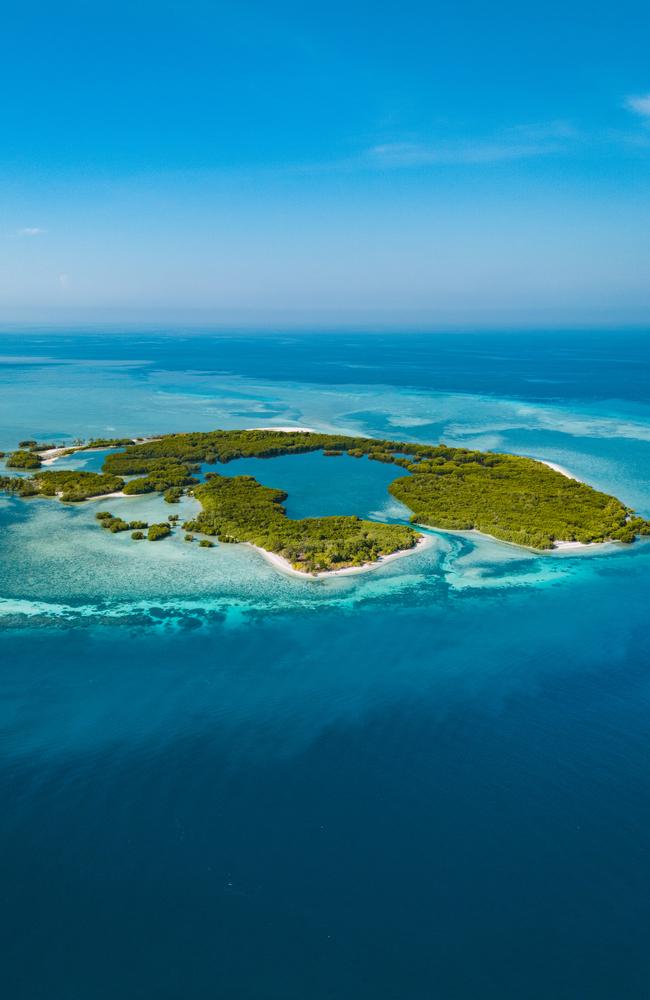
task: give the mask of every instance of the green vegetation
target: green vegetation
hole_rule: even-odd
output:
[[[174,464],[187,466],[194,470],[202,463],[226,463],[242,457],[274,457],[286,454],[296,454],[321,450],[348,453],[360,457],[365,454],[374,457],[393,453],[414,455],[424,455],[430,450],[429,446],[357,437],[306,432],[282,432],[270,430],[218,430],[216,431],[165,435],[149,441],[131,445],[123,451],[107,456],[104,465],[104,471],[124,476],[149,474]]]
[[[98,496],[120,491],[124,484],[122,479],[112,475],[91,472],[64,470],[47,470],[30,477],[38,492],[45,496],[59,496],[63,502],[76,502]]]
[[[225,477],[214,475],[193,490],[203,509],[196,519],[185,524],[185,529],[217,537],[222,543],[248,542],[286,558],[295,568],[309,572],[360,565],[377,560],[380,556],[415,546],[418,536],[414,530],[405,526],[394,526],[367,521],[351,516],[330,517],[289,520],[281,503],[287,496],[282,491],[262,486],[251,476]]]
[[[99,473],[65,470],[39,470],[36,474],[28,477],[0,477],[0,490],[23,496],[58,496],[63,502],[76,502],[118,491],[123,487],[123,480],[118,477]]]
[[[436,453],[414,466],[412,475],[395,480],[389,487],[391,493],[414,512],[413,521],[450,530],[475,529],[503,540],[541,549],[551,548],[556,540],[600,542],[610,539],[631,542],[637,533],[645,533],[649,526],[640,519],[630,519],[631,511],[616,499],[560,474],[542,464],[526,458],[440,447],[431,451]]]
[[[38,495],[39,491],[34,484],[31,477],[5,476],[0,476],[0,491],[13,494],[24,498]]]
[[[147,522],[135,520],[136,521],[127,522],[119,516],[115,517],[111,512],[101,511],[94,516],[100,523],[101,527],[113,533],[117,533],[129,530],[148,528]],[[141,531],[137,530],[130,536],[133,538],[145,538]]]
[[[41,468],[41,461],[38,455],[29,450],[24,450],[20,449],[10,454],[6,462],[7,467],[26,470],[37,469]]]
[[[130,495],[157,492],[170,493],[170,495],[178,495],[179,500],[185,486],[192,485],[199,481],[191,475],[191,467],[183,465],[164,463],[150,463],[151,468],[146,476],[134,479],[127,483],[123,491]],[[113,464],[107,460],[103,466],[105,470],[113,471]],[[178,502],[173,499],[167,502]]]
[[[131,525],[120,517],[116,517],[111,514],[107,514],[109,515],[98,518],[102,528],[113,533],[117,533],[129,530],[131,529]]]
[[[47,451],[61,447],[51,442],[34,442],[30,444],[29,450],[33,451],[38,453]]]
[[[199,547],[207,548],[211,548],[214,547],[214,543],[211,541],[207,539],[202,539],[199,543]],[[187,537],[186,535],[186,539],[187,541]]]
[[[183,494],[183,489],[179,487],[170,487],[163,493],[163,498],[166,502],[171,504],[175,503],[179,503],[181,498]]]
[[[134,438],[90,438],[87,444],[83,444],[80,446],[80,450],[92,449],[100,449],[116,447],[123,447],[132,445],[134,442]]]
[[[134,540],[143,540],[145,537],[144,533],[140,530],[137,530],[132,532],[131,537]]]
[[[155,541],[166,537],[171,534],[171,528],[168,522],[163,522],[150,525],[146,538],[150,541]]]

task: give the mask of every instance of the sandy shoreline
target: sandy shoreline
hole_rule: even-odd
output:
[[[59,458],[65,455],[71,455],[80,452],[89,453],[110,450],[115,450],[121,447],[120,445],[108,446],[78,446],[72,445],[70,446],[48,449],[37,453],[41,461],[41,465],[50,465]],[[155,438],[131,438],[132,444],[144,444],[157,439]]]
[[[265,426],[263,427],[259,427],[249,428],[249,430],[266,431],[274,431],[284,433],[292,433],[296,432],[303,433],[318,433],[313,428],[300,426]]]
[[[564,467],[556,463],[550,461],[539,459],[535,459],[535,460],[557,472],[569,479],[579,482],[584,482]]]
[[[562,540],[554,542],[553,550],[557,551],[560,550],[575,549],[577,550],[590,549],[609,544],[613,544],[613,542],[602,542],[598,543],[594,542],[590,543],[583,543],[576,541],[560,541]]]
[[[311,574],[296,570],[286,559],[275,553],[269,552],[251,543],[245,543],[261,554],[264,559],[284,574],[303,580],[314,581],[331,577],[355,575],[370,572],[385,565],[390,562],[420,552],[433,544],[433,539],[429,536],[422,536],[413,548],[403,550],[384,556],[372,563],[367,563],[358,567],[349,567],[336,570],[323,571]]]
[[[59,448],[52,448],[39,453],[39,457],[42,465],[49,465],[55,462],[60,457],[70,451],[76,450],[77,449]]]
[[[110,493],[106,494],[102,494],[95,496],[87,498],[87,501],[102,500],[113,498],[124,498],[136,496],[141,496],[144,494],[127,494],[123,491],[117,491]]]
[[[564,550],[590,550],[603,547],[608,544],[614,544],[614,542],[602,542],[582,543],[578,541],[555,541],[551,549],[541,549],[502,539],[477,529],[444,529],[430,525],[421,524],[421,527],[438,533],[470,538],[476,536],[521,550],[525,550],[540,555],[547,555]]]

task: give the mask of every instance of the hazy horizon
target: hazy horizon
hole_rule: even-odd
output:
[[[3,310],[0,314],[0,334],[19,332],[24,335],[44,333],[120,333],[139,332],[169,334],[281,335],[325,335],[329,334],[378,335],[491,335],[590,334],[650,334],[650,318],[636,321],[620,315],[584,316],[571,322],[569,317],[551,317],[540,315],[504,315],[498,320],[485,311],[478,317],[455,316],[434,320],[410,318],[404,313],[396,317],[381,315],[356,317],[348,313],[343,317],[333,317],[325,313],[292,314],[288,311],[278,314],[268,311],[260,311],[253,314],[245,310],[226,314],[210,310],[195,311],[98,309],[59,310],[43,308],[39,310]]]

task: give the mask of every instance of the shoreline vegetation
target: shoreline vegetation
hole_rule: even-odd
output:
[[[205,548],[213,536],[223,543],[249,543],[265,553],[276,567],[302,576],[364,571],[417,549],[424,543],[418,525],[446,531],[476,531],[495,539],[538,550],[576,547],[614,541],[632,543],[639,535],[650,535],[650,524],[617,499],[592,488],[555,463],[517,456],[452,447],[320,433],[307,428],[287,427],[172,434],[151,438],[121,438],[78,441],[68,447],[24,441],[8,457],[6,465],[32,474],[0,477],[0,489],[25,497],[43,495],[74,502],[103,497],[157,493],[173,505],[186,493],[201,503],[201,513],[183,525],[188,541],[201,534]],[[389,485],[389,492],[412,511],[411,526],[364,520],[356,516],[291,519],[286,516],[284,491],[263,486],[250,476],[225,477],[209,471],[202,482],[197,476],[203,465],[225,464],[243,457],[268,458],[316,451],[332,456],[347,455],[392,464],[404,472]],[[100,473],[42,469],[62,456],[99,449],[121,449],[107,454]]]
[[[291,562],[282,556],[250,543],[246,543],[256,550],[265,560],[281,572],[292,577],[303,579],[307,578],[316,579],[363,574],[385,565],[390,562],[420,552],[434,544],[432,537],[428,535],[420,535],[415,545],[411,548],[400,550],[378,558],[377,560],[360,565],[328,570],[307,574],[303,571],[295,569]]]

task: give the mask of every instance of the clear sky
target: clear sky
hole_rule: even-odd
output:
[[[645,2],[478,3],[474,0],[279,2],[194,2],[187,0],[39,3],[23,0],[3,8],[0,121],[0,318],[140,316],[256,326],[382,326],[389,327],[650,325],[650,6]]]

